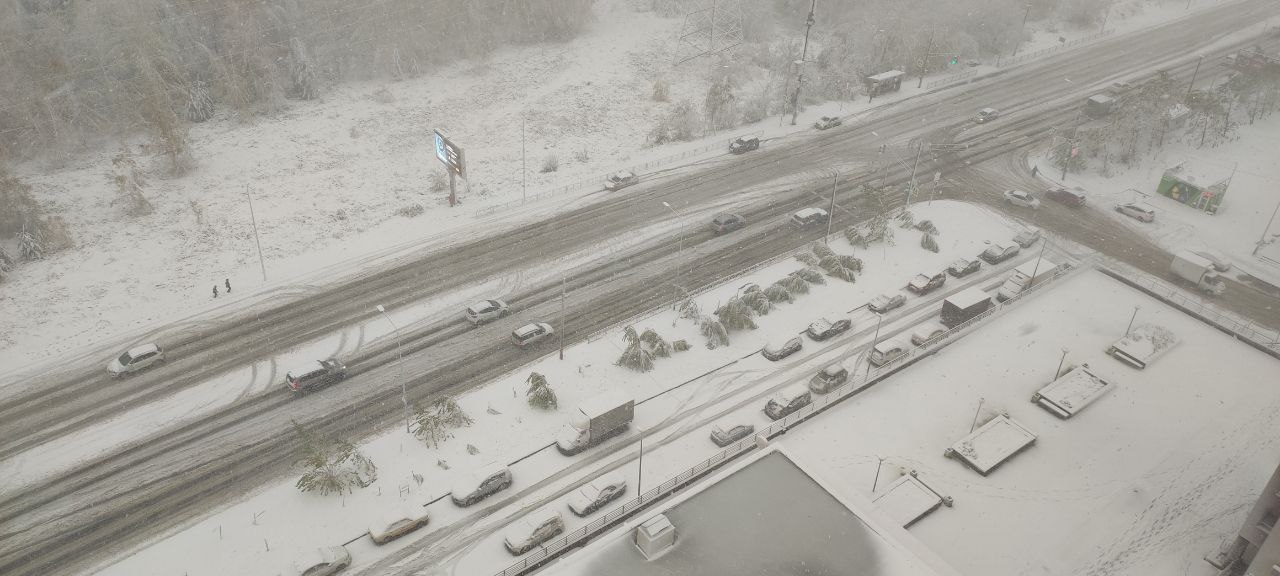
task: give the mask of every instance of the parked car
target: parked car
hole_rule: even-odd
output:
[[[954,277],[961,278],[978,271],[982,263],[977,259],[959,258],[948,266],[947,272]]]
[[[502,300],[491,299],[477,302],[468,307],[465,312],[465,317],[474,325],[476,325],[494,320],[505,316],[509,310],[508,304]]]
[[[1129,81],[1117,81],[1112,84],[1112,88],[1116,91],[1124,91],[1129,89],[1133,87],[1133,83]]]
[[[1014,243],[1018,244],[1020,248],[1024,249],[1028,248],[1041,238],[1042,232],[1038,227],[1026,227],[1013,238]]]
[[[970,59],[965,62],[966,66],[971,67],[976,67],[980,65],[981,64],[979,60],[974,59]]]
[[[825,367],[818,371],[810,380],[808,385],[810,391],[814,393],[825,394],[847,381],[848,377],[848,371],[841,364],[833,364]]]
[[[851,321],[848,319],[840,319],[833,322],[822,318],[810,324],[806,330],[807,334],[816,341],[823,341],[851,329]]]
[[[526,515],[512,523],[504,533],[504,545],[511,554],[518,556],[551,539],[560,534],[564,531],[564,522],[560,512],[548,508],[544,508]]]
[[[824,130],[839,126],[843,123],[840,118],[833,116],[823,116],[812,126],[819,130]]]
[[[1230,270],[1232,266],[1231,261],[1223,254],[1214,250],[1209,249],[1193,250],[1192,252],[1210,261],[1217,272],[1225,272]]]
[[[734,154],[740,154],[758,149],[760,144],[760,139],[755,137],[751,138],[737,138],[730,143],[729,149],[729,153]]]
[[[1050,190],[1045,193],[1045,197],[1068,206],[1075,207],[1083,207],[1087,202],[1087,196],[1082,192],[1059,187]]]
[[[909,291],[919,295],[925,295],[943,286],[947,277],[944,271],[930,274],[918,274],[909,281],[907,288]]]
[[[771,361],[778,361],[802,349],[802,338],[797,336],[786,340],[785,342],[777,342],[766,345],[761,352],[762,356]]]
[[[724,447],[736,442],[753,434],[755,430],[754,425],[748,424],[725,422],[713,424],[709,438],[719,447]]]
[[[826,211],[818,208],[805,208],[794,213],[791,219],[792,226],[796,228],[804,228],[812,225],[816,225],[826,223],[829,216]]]
[[[627,488],[626,479],[621,474],[614,472],[596,478],[581,487],[569,496],[568,503],[570,510],[579,517],[588,516],[610,502],[622,496]]]
[[[802,383],[797,383],[783,389],[771,396],[764,409],[764,413],[772,420],[778,420],[810,404],[812,399],[811,393],[807,385]]]
[[[983,108],[976,113],[973,119],[976,123],[982,124],[994,120],[999,117],[999,112],[993,108]]]
[[[928,342],[941,337],[948,329],[940,323],[931,321],[920,325],[913,330],[910,337],[912,343],[917,346],[921,346]]]
[[[346,366],[336,359],[321,360],[314,362],[297,370],[292,370],[286,373],[286,383],[292,392],[302,392],[330,385],[346,378],[347,374]]]
[[[498,463],[492,463],[462,474],[454,483],[451,489],[451,498],[458,506],[467,507],[493,494],[509,487],[512,482],[512,475],[507,467]]]
[[[1020,249],[1017,244],[1010,242],[994,242],[985,251],[980,254],[980,258],[991,264],[996,264],[1013,257],[1019,253]]]
[[[714,233],[718,235],[736,230],[745,226],[745,220],[741,215],[730,213],[721,213],[714,216],[710,225]]]
[[[1006,202],[1013,205],[1027,208],[1036,209],[1040,208],[1040,201],[1029,193],[1019,190],[1008,190],[1003,193]]]
[[[607,176],[604,185],[605,190],[614,191],[633,185],[639,182],[638,176],[631,172],[627,171],[623,171]]]
[[[533,345],[553,335],[554,331],[552,327],[546,323],[537,322],[524,325],[516,329],[512,333],[512,340],[515,345],[522,348]]]
[[[404,506],[387,514],[370,526],[368,532],[372,540],[377,544],[383,544],[428,524],[429,518],[427,511],[421,507]]]
[[[1116,211],[1143,222],[1153,222],[1155,218],[1155,209],[1149,205],[1144,203],[1132,203],[1117,204],[1115,208]]]
[[[881,294],[871,299],[867,306],[871,311],[882,314],[891,310],[902,306],[905,302],[905,296],[901,294]]]
[[[154,343],[149,343],[128,350],[109,362],[107,366],[108,372],[116,377],[137,372],[156,364],[165,361],[165,355],[160,346]]]
[[[293,573],[298,576],[328,576],[337,574],[350,565],[351,560],[350,555],[344,546],[334,546],[315,549],[308,557],[294,562]]]
[[[907,353],[907,347],[897,340],[893,338],[889,338],[877,343],[873,348],[869,357],[869,362],[873,365],[878,367],[898,359]]]

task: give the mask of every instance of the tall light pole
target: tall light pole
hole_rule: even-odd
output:
[[[1280,212],[1280,202],[1278,202],[1268,223],[1254,249],[1252,255],[1256,255],[1258,251],[1265,243],[1267,234],[1276,216],[1277,212]]]
[[[254,230],[262,277],[265,284],[267,278],[265,270],[265,263],[262,254],[260,237],[256,223],[256,217],[251,197],[246,186],[246,189],[244,193],[248,201],[249,209],[250,207],[251,220]]]
[[[1126,327],[1125,336],[1127,337],[1130,333],[1133,323],[1140,308],[1140,305],[1135,305],[1134,311],[1129,322],[1128,326]]]
[[[383,305],[377,305],[376,310],[392,325],[396,339],[397,353],[397,378],[401,381],[402,391],[401,399],[404,406],[406,432],[411,434],[410,420],[411,422],[409,405],[407,401],[407,384],[403,377],[402,352],[401,339],[398,327],[387,313]]]
[[[834,167],[832,170],[833,175],[832,188],[830,207],[827,217],[827,228],[826,235],[824,238],[824,242],[829,244],[829,239],[831,235],[832,225],[834,218],[834,214],[836,198],[838,171]]]
[[[558,333],[559,335],[559,359],[564,360],[564,333],[567,329],[566,308],[565,304],[566,296],[566,277],[562,275],[562,284],[560,320],[561,328]]]
[[[883,314],[876,313],[877,321],[875,332],[873,336],[872,348],[873,352],[878,340],[878,335],[883,317]]]
[[[1061,373],[1061,368],[1064,362],[1069,349],[1064,347],[1062,350],[1062,355],[1058,366],[1055,372],[1054,379],[1057,379]]]
[[[797,121],[798,109],[800,95],[804,80],[804,66],[807,55],[807,46],[811,27],[815,22],[815,18],[814,11],[816,7],[816,0],[811,0],[811,7],[806,20],[806,29],[799,70],[797,80],[797,86],[795,90],[792,104],[793,112],[791,124],[795,125]]]
[[[676,270],[676,275],[674,283],[679,286],[680,275],[682,267],[680,261],[683,256],[684,223],[682,219],[680,222],[678,246],[678,254]],[[675,218],[679,219],[679,214],[673,206],[666,201],[662,201],[662,205],[670,210]]]
[[[1203,61],[1204,56],[1205,55],[1201,54],[1198,59],[1195,67],[1189,84],[1186,96],[1184,98],[1184,103],[1189,100],[1190,97],[1193,90],[1194,85],[1200,66]]]
[[[1032,6],[1030,2],[1025,4],[1024,17],[1022,21],[1018,40],[1016,38],[1014,50],[1011,55],[1011,58],[1016,56],[1019,47],[1021,42],[1021,34],[1025,32],[1025,25],[1028,19],[1030,10]]]

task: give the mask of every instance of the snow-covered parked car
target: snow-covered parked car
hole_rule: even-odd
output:
[[[754,433],[755,429],[754,424],[740,423],[729,421],[725,421],[714,424],[711,429],[710,438],[718,447],[725,447]]]
[[[570,495],[568,499],[568,506],[573,513],[579,517],[588,516],[610,502],[622,496],[626,490],[627,486],[626,479],[620,473],[612,472],[596,478],[581,487]]]
[[[982,263],[977,259],[960,258],[950,264],[947,269],[947,272],[954,277],[961,278],[978,271]]]
[[[1023,249],[1028,248],[1041,238],[1042,234],[1041,230],[1036,227],[1026,227],[1014,237],[1013,241]]]
[[[564,529],[564,521],[560,512],[545,508],[529,514],[517,520],[504,531],[504,544],[508,551],[514,555],[519,556],[562,533]]]
[[[1115,210],[1120,213],[1143,222],[1153,222],[1155,218],[1155,209],[1148,204],[1132,202],[1131,203],[1116,204]]]
[[[760,144],[760,140],[757,136],[752,138],[737,138],[730,143],[729,149],[729,153],[734,154],[741,154],[758,149]]]
[[[377,544],[383,544],[426,525],[429,521],[429,516],[425,508],[405,505],[392,512],[385,514],[376,522],[370,526],[368,532],[372,540]]]
[[[905,302],[905,296],[901,294],[881,294],[871,299],[868,304],[868,307],[871,311],[882,314],[894,309],[902,306]]]
[[[555,333],[550,324],[538,322],[527,324],[516,329],[512,333],[512,340],[515,345],[522,348],[530,346],[549,337]]]
[[[918,295],[925,295],[943,286],[947,277],[944,272],[918,274],[910,280],[907,286],[908,290]]]
[[[1040,201],[1028,192],[1017,190],[1009,190],[1004,193],[1004,197],[1007,203],[1017,206],[1034,209],[1040,208]]]
[[[492,463],[462,474],[455,481],[451,490],[451,497],[455,504],[466,507],[478,502],[491,495],[509,487],[513,481],[510,470],[504,465],[497,463]]]
[[[823,341],[851,329],[851,321],[848,319],[840,319],[833,322],[822,318],[810,324],[806,330],[807,334],[816,341]]]
[[[480,301],[473,304],[465,310],[465,316],[473,325],[477,325],[503,317],[509,312],[509,306],[505,301],[496,299],[489,299]]]
[[[149,343],[128,350],[110,361],[107,367],[109,373],[117,377],[136,372],[165,361],[165,355],[160,346],[154,343]]]
[[[769,398],[763,412],[772,420],[778,420],[810,404],[812,399],[811,393],[806,383],[795,383],[777,392]]]
[[[898,359],[907,353],[907,347],[895,338],[889,338],[875,344],[869,357],[869,362],[873,365],[878,367]]]
[[[917,346],[923,345],[927,342],[932,341],[943,336],[947,330],[945,326],[938,322],[931,321],[920,325],[913,330],[910,337],[912,343]]]
[[[980,254],[980,258],[991,264],[996,264],[1013,257],[1019,253],[1020,249],[1018,245],[1011,242],[995,242]]]
[[[824,116],[814,123],[813,127],[819,130],[824,130],[836,127],[841,125],[842,121],[839,117],[833,116]]]
[[[793,337],[784,341],[778,342],[773,342],[765,346],[761,352],[762,356],[771,361],[778,361],[802,349],[802,338],[798,337]]]
[[[315,549],[305,558],[296,560],[293,565],[293,575],[298,576],[330,576],[339,573],[349,566],[351,561],[350,555],[344,546],[335,546]]]
[[[848,378],[848,370],[839,363],[826,366],[817,372],[810,380],[808,387],[811,392],[821,394],[826,394],[838,386],[846,382]]]
[[[628,171],[622,171],[610,175],[606,177],[604,185],[605,190],[612,191],[616,191],[635,184],[639,182],[638,176],[632,172]]]

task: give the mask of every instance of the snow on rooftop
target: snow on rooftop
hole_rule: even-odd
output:
[[[1032,400],[1056,415],[1065,419],[1072,416],[1113,388],[1113,382],[1096,374],[1085,364],[1071,370],[1034,394]]]
[[[883,492],[874,498],[873,502],[878,510],[905,528],[937,509],[942,503],[942,498],[913,475],[904,475],[895,481]]]
[[[1035,442],[1036,436],[1022,425],[1010,419],[1007,415],[1000,414],[951,446],[951,454],[959,458],[984,476],[1013,456]]]
[[[959,308],[964,309],[976,304],[984,300],[989,300],[992,296],[978,287],[970,287],[947,298],[946,300]]]
[[[1176,346],[1180,341],[1177,335],[1170,330],[1161,326],[1149,324],[1143,324],[1132,329],[1127,335],[1116,342],[1108,349],[1108,353],[1121,361],[1140,369],[1144,368],[1164,353]]]

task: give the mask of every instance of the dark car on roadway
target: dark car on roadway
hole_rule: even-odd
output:
[[[1010,242],[996,242],[979,255],[981,258],[990,264],[996,264],[1015,256],[1019,253],[1020,248],[1017,244]]]
[[[959,258],[948,266],[947,271],[952,277],[960,278],[976,272],[980,269],[981,263],[978,259]]]
[[[325,386],[345,379],[347,375],[346,366],[336,359],[318,361],[300,370],[291,371],[286,374],[286,383],[292,392],[301,392]]]
[[[833,364],[823,368],[811,378],[808,387],[811,392],[821,394],[826,394],[838,386],[846,382],[848,377],[848,371],[841,364]]]
[[[714,216],[710,226],[714,233],[718,235],[736,230],[745,226],[745,219],[741,216],[737,214],[727,213],[721,213]]]
[[[751,138],[737,138],[730,143],[729,149],[729,153],[734,154],[741,154],[758,149],[760,144],[760,139],[756,137]]]
[[[839,126],[843,123],[839,117],[831,116],[823,116],[812,125],[819,130],[825,130]]]
[[[840,319],[833,322],[823,318],[810,324],[806,330],[807,334],[816,341],[823,341],[847,331],[851,328],[851,320],[847,319]]]
[[[1079,191],[1062,188],[1055,188],[1046,192],[1045,197],[1068,206],[1075,207],[1081,207],[1085,205],[1087,201],[1085,194]]]
[[[946,274],[943,272],[928,274],[917,274],[907,285],[908,290],[918,295],[924,295],[943,286],[946,280]]]

